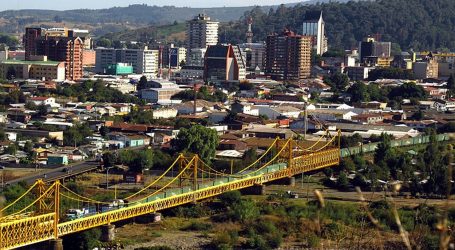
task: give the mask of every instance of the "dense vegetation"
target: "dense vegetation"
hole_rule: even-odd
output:
[[[403,49],[427,50],[432,49],[455,50],[455,34],[449,30],[455,25],[455,19],[451,16],[455,11],[455,2],[451,0],[435,0],[431,1],[423,0],[380,0],[376,1],[368,1],[341,3],[334,2],[317,5],[297,5],[293,7],[287,7],[283,5],[276,9],[272,9],[268,12],[264,12],[262,8],[255,8],[244,16],[240,22],[226,24],[222,29],[220,41],[227,40],[234,43],[245,41],[246,26],[244,21],[248,16],[252,16],[254,20],[253,31],[256,41],[263,41],[269,33],[282,31],[285,26],[301,34],[303,17],[308,11],[323,10],[327,34],[330,48],[350,49],[357,46],[359,42],[366,36],[379,33],[383,41],[390,41],[397,44]]]

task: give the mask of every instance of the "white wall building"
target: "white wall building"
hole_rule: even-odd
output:
[[[139,74],[147,74],[156,75],[158,74],[159,60],[159,50],[150,50],[146,47],[143,49],[125,49],[103,48],[96,48],[96,62],[95,71],[98,73],[105,73],[105,69],[109,64],[124,63],[131,64],[133,68],[134,73]]]
[[[219,22],[211,21],[211,18],[205,14],[200,14],[188,22],[187,23],[186,39],[187,41],[187,64],[192,66],[196,66],[199,64],[192,64],[191,55],[192,49],[197,49],[195,48],[204,49],[210,45],[216,45],[218,42],[218,30]],[[199,65],[200,67],[203,63]]]
[[[325,23],[322,16],[322,11],[309,11],[305,16],[303,24],[303,35],[309,36],[313,36],[313,45],[316,49],[317,55],[321,55],[327,51],[328,49],[327,39],[325,35]]]

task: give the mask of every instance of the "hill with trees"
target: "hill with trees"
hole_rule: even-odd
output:
[[[376,1],[362,1],[358,2],[352,1],[345,3],[332,2],[313,5],[297,5],[288,7],[283,5],[265,12],[263,8],[256,8],[246,13],[238,22],[225,24],[221,29],[221,42],[226,40],[232,43],[242,42],[246,40],[245,36],[246,28],[245,21],[250,15],[254,21],[253,28],[254,40],[263,41],[269,33],[282,31],[285,26],[301,34],[303,18],[308,11],[323,11],[324,18],[326,25],[326,34],[328,38],[330,48],[348,49],[358,46],[358,42],[366,36],[373,34],[378,34],[382,41],[390,41],[395,44],[394,50],[399,52],[399,46],[403,49],[426,50],[439,50],[446,51],[455,49],[455,33],[451,31],[455,23],[455,19],[452,14],[455,10],[455,1],[449,0],[380,0]]]

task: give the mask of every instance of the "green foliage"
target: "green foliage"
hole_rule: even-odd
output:
[[[183,230],[188,231],[207,231],[211,229],[212,227],[213,226],[209,223],[206,223],[202,222],[192,221],[189,225],[184,228],[183,229]]]
[[[377,80],[378,79],[414,79],[414,75],[413,75],[412,71],[399,68],[395,68],[391,67],[392,68],[376,68],[369,72],[368,76],[368,80],[373,81]]]
[[[226,192],[218,196],[218,197],[225,208],[239,203],[241,200],[241,195],[240,191],[236,190],[234,191]]]
[[[112,159],[115,162],[129,166],[129,170],[136,173],[142,173],[143,171],[152,167],[154,162],[154,154],[155,152],[151,149],[139,150],[141,151],[133,150],[124,150],[119,153],[118,158],[109,159],[109,163]],[[109,157],[112,157],[108,153]]]
[[[341,148],[354,147],[360,146],[358,145],[363,142],[363,138],[357,133],[356,133],[351,136],[341,136],[340,144]]]
[[[13,143],[14,144],[9,144],[9,145],[4,151],[5,154],[16,155],[17,151],[18,151],[18,147],[17,145]]]
[[[242,200],[238,203],[232,205],[232,209],[231,212],[230,217],[233,221],[237,221],[245,223],[246,222],[250,222],[255,220],[259,215],[259,209],[253,201],[249,199],[244,199],[246,200]]]
[[[63,238],[63,243],[64,249],[74,250],[78,250],[93,249],[100,246],[101,245],[99,240],[101,236],[101,231],[99,228],[95,228],[89,230],[78,233],[68,235]]]
[[[349,189],[349,181],[345,172],[341,172],[338,177],[336,184],[338,189],[345,191]]]
[[[354,161],[349,157],[345,157],[347,158],[343,158],[340,162],[340,166],[339,164],[340,170],[345,171],[352,171],[356,169],[356,167]]]
[[[324,78],[324,82],[328,84],[331,87],[332,91],[340,93],[340,92],[344,92],[349,83],[349,79],[347,75],[338,72],[334,72],[336,73],[333,73],[329,76]]]
[[[124,94],[118,90],[108,87],[106,83],[100,80],[94,81],[89,80],[79,84],[67,85],[62,88],[57,89],[56,94],[69,97],[76,97],[79,101],[83,102],[87,101],[96,102],[125,103],[134,103],[138,104],[141,103],[138,98],[127,94]]]
[[[136,248],[133,250],[175,250],[171,247],[165,246],[153,246],[151,247],[142,247]]]
[[[76,146],[83,145],[87,143],[86,137],[93,135],[93,132],[88,125],[88,124],[84,123],[80,123],[68,128],[64,132],[64,137],[63,142],[65,146]]]
[[[198,155],[206,162],[210,162],[215,156],[215,151],[219,143],[219,139],[216,131],[212,129],[205,127],[201,125],[194,125],[188,129],[182,128],[176,138],[172,141],[172,145],[176,152],[190,152]]]
[[[389,99],[393,99],[412,98],[416,98],[417,100],[421,100],[426,99],[428,95],[427,93],[422,86],[412,83],[407,82],[397,87],[391,89],[389,95],[388,93],[388,97]]]
[[[289,7],[282,5],[267,12],[261,7],[257,7],[245,14],[241,21],[231,24],[227,24],[221,29],[226,30],[226,37],[221,33],[220,40],[232,43],[239,43],[245,40],[245,20],[250,16],[254,19],[253,31],[256,40],[261,41],[272,32],[281,32],[285,26],[294,31],[301,31],[302,18],[310,11],[322,11],[325,23],[326,34],[331,48],[348,49],[358,46],[358,41],[371,34],[381,34],[381,41],[391,41],[394,45],[395,54],[398,46],[404,50],[412,48],[416,51],[423,50],[433,50],[441,48],[455,49],[455,35],[446,29],[455,23],[451,18],[451,13],[455,12],[455,3],[450,0],[437,0],[433,1],[421,0],[410,1],[394,0],[380,0],[378,1],[352,1],[341,3],[335,1],[314,5],[297,5]]]
[[[142,76],[140,79],[140,81],[138,83],[137,87],[137,91],[139,91],[147,88],[148,87],[147,85],[148,81],[146,76]]]
[[[213,102],[225,102],[227,99],[227,95],[220,90],[214,90],[213,94],[208,91],[207,87],[204,86],[203,85],[197,93],[197,99],[200,99]],[[186,90],[181,92],[180,92],[171,97],[173,99],[187,101],[193,101],[194,99],[194,90]]]

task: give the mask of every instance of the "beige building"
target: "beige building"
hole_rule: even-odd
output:
[[[312,45],[310,36],[304,36],[298,35],[291,31],[287,30],[280,35],[276,34],[267,36],[266,49],[266,69],[265,67],[266,74],[271,76],[275,80],[299,80],[309,78],[311,73],[311,53]]]
[[[413,65],[413,70],[414,74],[417,79],[436,78],[438,78],[439,74],[438,68],[439,66],[437,61],[432,59],[427,61],[421,62],[415,62]]]
[[[8,60],[0,63],[0,78],[7,79],[15,78],[16,79],[48,79],[60,81],[65,81],[65,63],[63,62],[48,61],[45,56],[43,61],[26,61]]]

